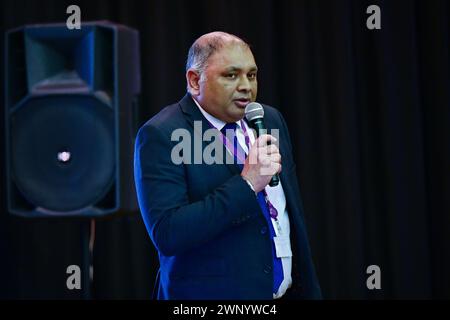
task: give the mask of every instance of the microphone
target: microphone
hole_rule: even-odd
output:
[[[245,116],[248,121],[250,125],[256,132],[258,138],[266,129],[264,122],[264,110],[261,104],[254,102],[250,102],[252,103],[247,104],[245,108]],[[279,185],[279,177],[276,173],[272,178],[269,184],[271,187]],[[269,140],[268,145],[271,144]]]

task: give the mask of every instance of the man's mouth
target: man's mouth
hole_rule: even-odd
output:
[[[233,100],[235,104],[236,105],[241,108],[245,108],[248,103],[250,103],[250,99],[244,98],[240,98],[242,99],[235,99]]]

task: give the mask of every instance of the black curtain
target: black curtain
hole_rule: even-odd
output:
[[[313,1],[238,0],[202,1],[40,1],[6,0],[1,3],[1,62],[4,57],[4,31],[24,24],[66,21],[66,7],[71,4],[80,5],[82,21],[109,20],[133,27],[140,31],[142,70],[142,104],[140,110],[141,123],[185,94],[184,63],[189,46],[199,35],[216,30],[222,30],[239,35],[251,44],[259,69],[259,101],[276,106],[284,115],[290,128],[312,251],[325,299],[347,299],[450,298],[450,66],[449,59],[450,1]],[[66,290],[66,267],[72,264],[83,265],[86,260],[86,235],[90,229],[91,221],[80,219],[48,219],[28,220],[7,214],[5,202],[5,158],[1,156],[0,267],[0,298],[87,298],[86,291]],[[157,257],[138,213],[124,217],[114,216],[96,221],[94,251],[94,281],[90,298],[150,298],[157,267]],[[367,30],[367,7],[373,3],[381,7],[381,30]],[[367,290],[366,267],[377,264],[381,270],[381,290]],[[1,99],[3,103],[4,70],[2,64]],[[1,113],[1,132],[4,132],[4,112]]]

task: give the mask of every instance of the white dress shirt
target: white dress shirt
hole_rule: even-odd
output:
[[[270,187],[268,184],[265,188],[269,200],[278,212],[278,222],[282,234],[287,236],[290,240],[290,226],[288,213],[286,207],[286,200],[281,180],[280,183],[274,187]],[[273,298],[276,299],[284,295],[286,291],[292,284],[292,278],[291,274],[292,268],[292,257],[281,257],[284,278],[276,294],[273,294]],[[216,118],[204,110],[195,99],[193,99],[196,104],[206,119],[216,128],[220,131],[226,124],[226,122]],[[245,142],[245,138],[243,130],[241,127],[241,121],[236,121],[237,126],[236,133],[238,142],[241,148],[248,154],[248,149]],[[250,129],[245,121],[242,121],[250,139],[250,146],[255,142],[255,138],[253,130]],[[277,222],[273,219],[271,219],[276,235],[279,236],[280,232],[278,229]]]

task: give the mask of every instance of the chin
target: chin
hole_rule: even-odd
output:
[[[241,115],[235,115],[232,120],[232,122],[235,122],[243,119],[245,115],[243,112]]]

